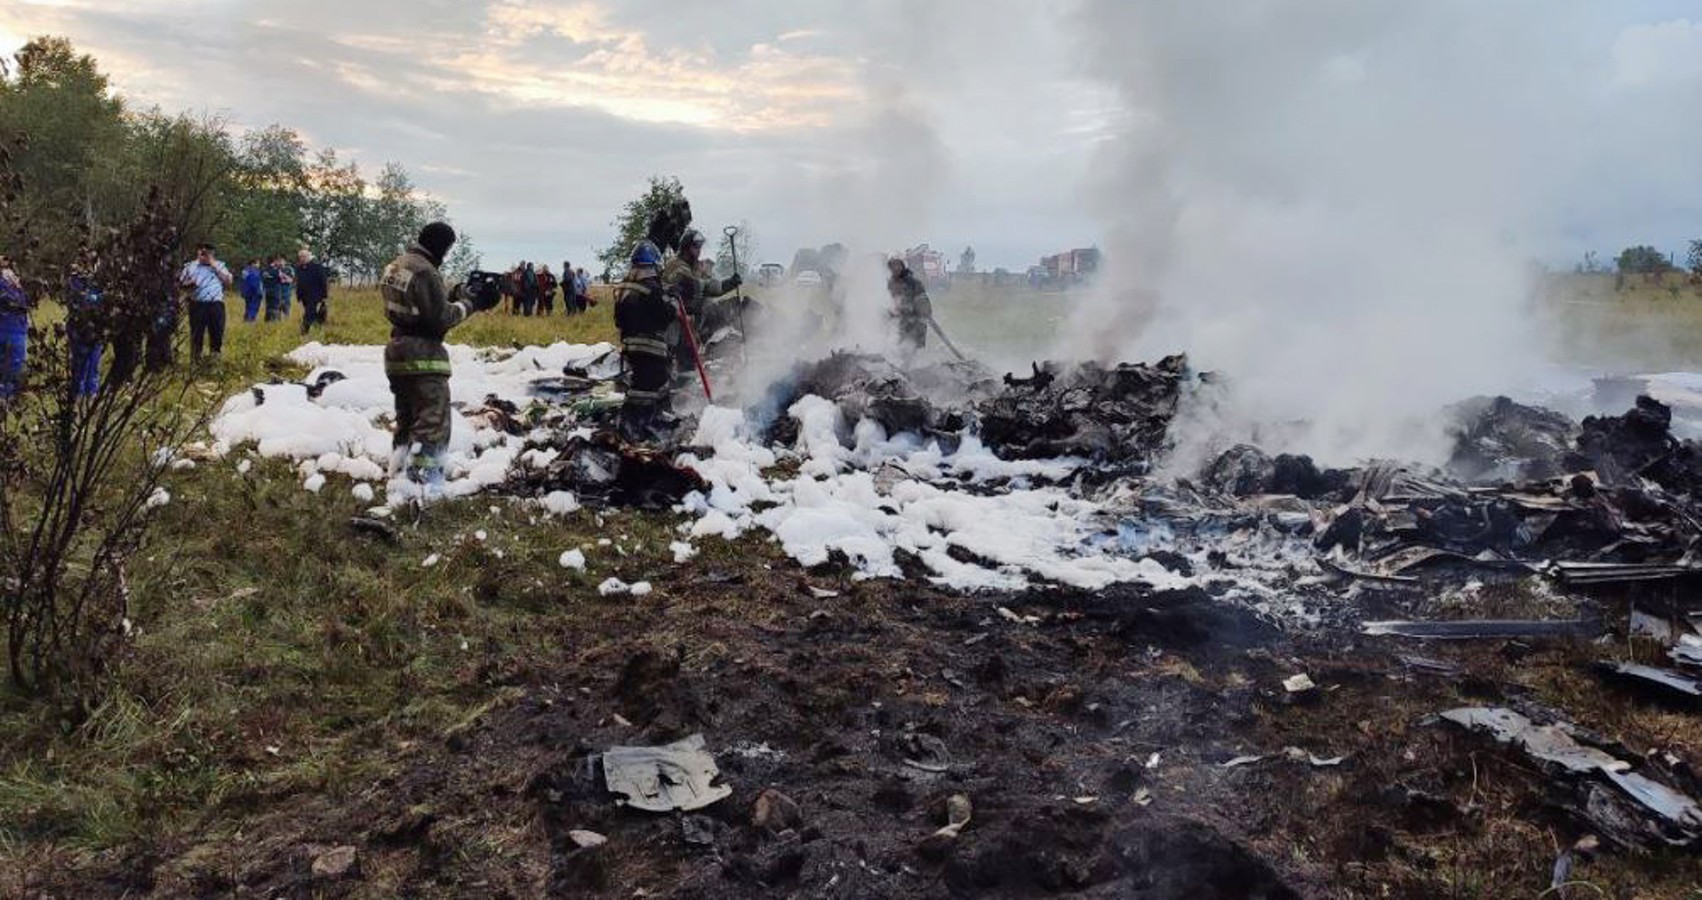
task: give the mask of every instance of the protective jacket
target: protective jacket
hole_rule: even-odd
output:
[[[702,322],[708,301],[727,292],[722,280],[711,277],[707,278],[698,275],[693,265],[680,256],[674,256],[663,265],[662,282],[675,291],[684,304],[695,328]]]
[[[469,300],[452,296],[435,263],[424,249],[415,245],[387,265],[380,282],[386,315],[392,326],[391,339],[385,351],[386,370],[389,375],[447,375],[451,372],[448,352],[443,342],[448,331],[466,319],[473,308]]]
[[[652,356],[667,360],[673,351],[666,337],[677,321],[677,313],[671,293],[660,277],[652,275],[636,281],[628,280],[615,287],[615,320],[621,336],[623,354],[631,356]]]
[[[932,318],[931,301],[922,282],[907,268],[899,276],[889,279],[888,288],[895,304],[895,310],[901,321],[913,320],[923,323]]]
[[[889,279],[888,288],[894,303],[894,309],[901,344],[919,348],[925,345],[928,323],[932,318],[931,301],[922,282],[907,267],[900,274]]]

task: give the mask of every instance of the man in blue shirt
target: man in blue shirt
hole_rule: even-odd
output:
[[[224,264],[216,259],[214,246],[207,242],[198,247],[197,258],[184,266],[179,276],[179,284],[189,291],[189,312],[191,339],[191,362],[199,362],[205,340],[214,358],[221,356],[225,324],[224,289],[232,283],[233,277]]]
[[[26,359],[29,321],[29,305],[27,296],[9,258],[0,254],[0,404],[8,401],[16,391],[22,378]]]
[[[257,258],[250,261],[242,271],[241,294],[245,302],[244,322],[253,322],[258,319],[264,295],[261,267],[261,261]]]
[[[95,250],[84,247],[67,280],[65,297],[66,311],[65,331],[68,344],[72,391],[77,398],[93,397],[99,390],[101,366],[106,338],[106,322],[102,321],[103,290],[97,279],[101,262]]]

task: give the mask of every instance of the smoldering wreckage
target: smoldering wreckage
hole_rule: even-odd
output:
[[[1228,447],[1193,473],[1159,475],[1178,415],[1235,387],[1178,357],[1119,365],[1036,363],[1027,373],[998,373],[971,361],[903,369],[880,356],[843,352],[793,367],[760,392],[687,412],[671,447],[630,446],[609,427],[618,404],[616,358],[607,346],[525,354],[459,352],[518,375],[524,394],[497,390],[459,411],[485,433],[463,473],[474,490],[594,507],[684,512],[680,543],[766,532],[818,583],[887,583],[951,595],[951,623],[964,637],[940,648],[938,679],[906,667],[904,676],[1026,715],[1070,718],[1040,746],[1003,737],[1004,762],[947,744],[982,713],[891,712],[874,702],[870,718],[816,736],[808,771],[837,766],[825,787],[766,748],[775,735],[714,733],[727,716],[669,714],[640,720],[648,746],[578,745],[540,782],[557,892],[626,894],[666,859],[684,896],[745,896],[765,890],[827,896],[1080,893],[1138,897],[1343,896],[1343,873],[1374,859],[1423,859],[1408,833],[1474,833],[1490,816],[1476,796],[1479,760],[1499,760],[1514,776],[1513,816],[1547,833],[1555,848],[1536,887],[1563,896],[1605,860],[1671,859],[1702,840],[1702,789],[1693,748],[1668,745],[1660,734],[1613,734],[1509,676],[1546,653],[1604,699],[1702,715],[1702,612],[1684,602],[1702,571],[1702,444],[1674,436],[1672,408],[1631,391],[1625,413],[1575,419],[1502,397],[1471,400],[1452,408],[1453,456],[1440,468],[1384,460],[1342,469],[1244,444]],[[1210,692],[1079,684],[1066,702],[1009,687],[1015,652],[1051,653],[1043,681],[1065,683],[1093,638],[1124,647],[1129,660],[1244,661],[1252,682]],[[243,443],[242,415],[263,405],[336,405],[357,357],[309,345],[299,359],[317,369],[304,385],[266,385],[226,406],[223,444]],[[1478,700],[1415,711],[1375,745],[1393,757],[1419,734],[1435,756],[1392,772],[1323,710],[1461,692]],[[644,651],[625,665],[614,691],[652,712],[681,668]],[[1281,784],[1332,777],[1363,784],[1327,805],[1235,815],[1226,808],[1283,808]],[[1321,809],[1357,836],[1309,853],[1283,850]],[[813,587],[809,635],[821,635],[840,591]],[[901,813],[907,823],[885,840],[831,832],[834,821],[861,830]],[[716,340],[715,378],[733,384],[741,353]],[[1035,767],[1073,778],[1073,789],[1037,787]],[[313,447],[273,449],[333,472]],[[997,797],[1005,791],[1037,794],[1033,807]]]

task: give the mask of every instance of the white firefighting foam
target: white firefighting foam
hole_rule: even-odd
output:
[[[874,422],[846,423],[831,401],[806,396],[787,411],[801,423],[796,448],[768,448],[753,439],[741,411],[714,406],[705,410],[692,445],[714,449],[706,458],[682,457],[710,483],[709,492],[689,495],[680,508],[694,518],[689,530],[694,540],[766,531],[801,565],[820,565],[836,550],[851,560],[860,578],[899,577],[901,552],[915,556],[938,583],[959,589],[1016,590],[1037,579],[1091,589],[1129,580],[1170,588],[1189,583],[1154,563],[1105,552],[1103,539],[1116,525],[1097,505],[1058,488],[1031,484],[1065,478],[1081,465],[1081,460],[1004,461],[970,438],[952,454],[908,436],[889,437]],[[332,370],[345,376],[311,399],[304,384],[259,385],[226,401],[211,426],[218,453],[252,443],[259,455],[295,461],[304,486],[321,489],[330,475],[343,475],[361,484],[386,483],[390,455],[392,400],[383,371],[382,347],[311,344],[290,353],[292,361],[312,368],[307,384]],[[510,436],[474,414],[489,396],[523,405],[533,400],[533,382],[557,375],[565,365],[585,365],[604,356],[611,346],[558,344],[509,352],[452,346],[452,395],[461,406],[454,417],[446,464],[445,498],[465,497],[502,483],[516,461],[535,466],[538,458],[523,449],[531,435]],[[388,504],[417,498],[418,486],[398,478],[385,484]],[[978,490],[994,480],[1009,481],[1008,488]],[[774,469],[785,458],[798,463],[794,468]]]

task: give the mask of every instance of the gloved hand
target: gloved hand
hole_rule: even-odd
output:
[[[743,283],[741,274],[736,273],[723,281],[723,288],[728,291],[737,290]]]

